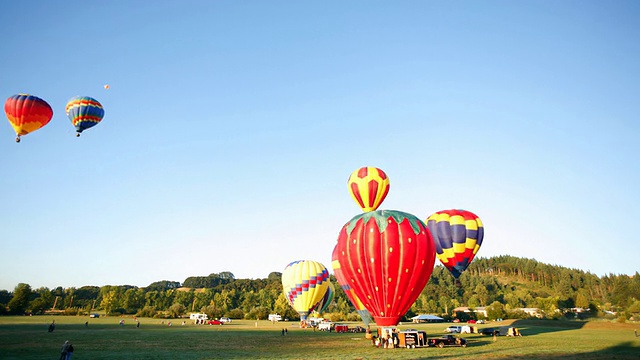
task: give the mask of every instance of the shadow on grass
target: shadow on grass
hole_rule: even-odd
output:
[[[473,358],[505,358],[518,360],[527,359],[538,359],[581,360],[609,359],[624,360],[638,360],[640,357],[640,346],[632,341],[629,341],[597,351],[589,352],[579,352],[568,354],[561,354],[557,353],[551,354],[528,354],[520,356],[511,354],[505,357],[488,350],[474,353]],[[465,358],[466,356],[459,354],[421,354],[413,359],[446,359],[450,358],[455,359]],[[474,342],[474,346],[479,343]],[[436,348],[431,350],[437,351]]]
[[[518,329],[524,335],[530,336],[545,333],[550,333],[562,331],[575,330],[583,328],[587,322],[585,321],[552,320],[515,320],[510,326]]]

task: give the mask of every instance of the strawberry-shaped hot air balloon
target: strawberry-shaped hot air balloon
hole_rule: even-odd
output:
[[[413,215],[399,211],[389,210],[377,210],[357,215],[344,225],[339,234],[338,241],[333,253],[332,264],[338,264],[344,280],[373,317],[378,326],[395,326],[409,309],[428,281],[432,272],[435,259],[435,249],[429,230],[423,222]]]
[[[374,167],[362,167],[351,174],[348,180],[348,189],[354,200],[365,212],[374,211],[379,207],[387,195],[390,187],[389,180],[385,172],[378,168]]]
[[[474,258],[482,243],[484,235],[484,229],[481,220],[474,213],[464,210],[443,210],[432,214],[427,220],[427,224],[432,234],[436,247],[437,256],[440,261],[451,273],[457,281],[462,272],[467,268]]]
[[[366,327],[373,320],[371,315],[362,302],[355,294],[353,290],[349,285],[344,276],[340,267],[340,262],[336,258],[335,252],[337,248],[337,245],[334,249],[334,252],[332,256],[332,267],[336,278],[341,287],[363,321]]]
[[[10,97],[6,100],[4,108],[7,117],[17,136],[15,142],[20,142],[22,136],[37,130],[49,123],[53,115],[53,111],[50,105],[45,101],[35,96],[26,94],[18,94]]]
[[[309,260],[295,261],[287,265],[282,275],[283,290],[293,308],[298,312],[302,320],[306,320],[308,314],[313,308],[324,296],[329,286],[329,274],[327,269],[321,263]]]
[[[76,129],[76,136],[80,136],[83,131],[96,125],[104,118],[104,110],[101,104],[96,99],[86,96],[78,96],[69,100],[65,108],[67,115]]]

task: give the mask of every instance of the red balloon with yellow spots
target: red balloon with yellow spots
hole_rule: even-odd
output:
[[[341,230],[332,257],[332,264],[339,264],[343,280],[353,291],[373,317],[378,326],[396,326],[417,298],[427,283],[433,270],[436,255],[434,243],[430,231],[422,220],[411,214],[393,210],[378,210],[360,214],[351,219]]]

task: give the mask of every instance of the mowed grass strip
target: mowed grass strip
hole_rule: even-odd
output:
[[[267,321],[236,321],[223,325],[196,325],[187,320],[183,327],[182,320],[170,320],[173,326],[169,327],[167,320],[139,318],[141,325],[138,329],[132,318],[125,318],[125,326],[119,326],[120,317],[102,317],[96,320],[85,317],[69,317],[35,316],[31,317],[0,317],[0,359],[54,359],[58,357],[62,343],[69,339],[76,349],[72,359],[331,359],[500,359],[558,358],[563,359],[640,359],[640,338],[634,337],[634,325],[595,321],[578,322],[543,320],[537,321],[515,321],[478,325],[479,328],[514,325],[525,335],[517,338],[501,336],[495,341],[492,337],[475,334],[462,334],[470,342],[467,348],[384,349],[373,347],[363,334],[339,334],[300,329],[296,323],[284,322],[273,324]],[[403,324],[400,329],[414,328],[427,331],[429,337],[442,336],[446,323],[433,324]],[[54,319],[57,325],[53,333],[47,333],[47,325]],[[288,331],[286,336],[282,336],[281,330],[286,327]]]

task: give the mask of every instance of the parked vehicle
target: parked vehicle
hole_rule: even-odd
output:
[[[190,316],[190,320],[200,320],[200,321],[204,320],[208,320],[208,318],[207,314],[203,313],[191,313]]]
[[[461,333],[462,329],[462,326],[448,326],[444,331],[448,333]]]
[[[320,331],[329,331],[329,332],[333,331],[335,324],[331,322],[322,322],[317,325],[317,329]]]
[[[367,329],[361,326],[357,326],[355,327],[350,329],[349,331],[353,333],[365,333]]]
[[[342,324],[336,324],[335,327],[334,326],[336,332],[341,333],[339,332],[343,332],[345,333],[349,331],[348,325]]]
[[[457,337],[453,335],[445,335],[439,338],[433,338],[428,340],[428,345],[431,346],[442,348],[446,346],[456,346],[467,347],[467,339]]]
[[[227,317],[223,317],[219,319],[220,322],[225,323],[230,323],[233,321],[229,318]]]
[[[269,314],[268,316],[268,320],[273,322],[277,322],[282,320],[282,319],[281,315],[277,314]]]
[[[223,323],[221,321],[217,320],[209,320],[208,323],[208,325],[223,325]]]
[[[494,331],[495,333],[495,335],[500,335],[500,333],[499,329],[493,328],[484,328],[478,331],[482,335],[494,335]]]
[[[413,348],[420,347],[425,347],[429,346],[427,340],[427,335],[425,331],[406,330],[398,332],[399,347]]]

